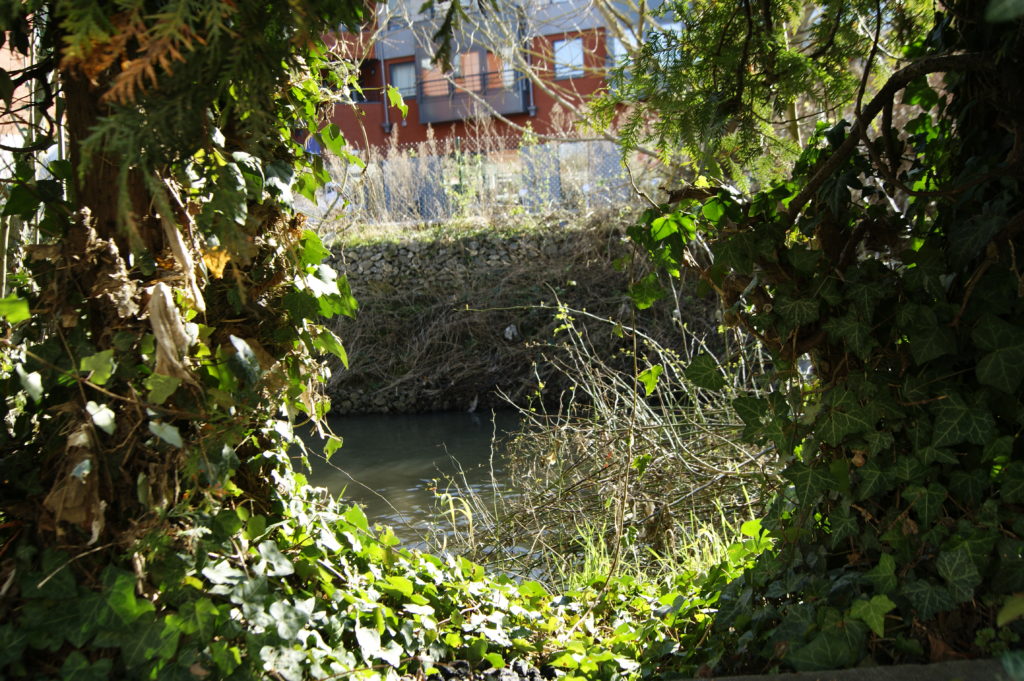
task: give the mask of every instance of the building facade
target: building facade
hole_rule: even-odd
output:
[[[526,127],[539,135],[561,132],[572,110],[605,86],[605,72],[615,48],[615,39],[608,35],[602,16],[588,0],[538,0],[499,11],[489,7],[486,13],[475,5],[465,7],[466,16],[453,38],[451,69],[445,74],[432,62],[436,48],[430,38],[437,30],[443,11],[418,13],[419,0],[408,0],[408,6],[379,6],[376,20],[361,35],[340,34],[339,47],[358,65],[359,90],[353,92],[354,106],[338,106],[333,118],[352,147],[364,149],[394,142],[405,145],[426,141],[429,128],[436,139],[454,138],[474,139],[483,120],[492,134],[515,141]],[[400,92],[408,109],[406,116],[388,101],[387,90],[390,85]]]

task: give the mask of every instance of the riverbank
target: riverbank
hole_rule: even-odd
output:
[[[361,308],[356,318],[339,321],[336,328],[352,359],[348,371],[337,367],[328,389],[335,413],[375,413],[481,409],[513,403],[522,404],[540,394],[543,399],[556,401],[564,386],[551,365],[561,353],[559,305],[627,323],[669,347],[677,337],[680,322],[700,331],[713,325],[713,312],[707,304],[685,294],[660,300],[645,311],[636,311],[627,294],[628,285],[648,272],[643,258],[633,258],[633,247],[624,236],[632,216],[620,214],[599,216],[580,226],[560,218],[541,223],[488,224],[481,222],[386,231],[341,240],[334,245],[332,265],[346,275]],[[580,319],[581,330],[601,357],[625,357],[631,347],[613,325],[593,319]]]

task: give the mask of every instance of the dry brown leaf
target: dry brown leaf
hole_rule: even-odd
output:
[[[64,70],[78,70],[95,86],[98,82],[99,76],[125,54],[127,44],[130,38],[138,35],[138,28],[127,13],[119,13],[110,18],[114,31],[109,40],[93,42],[89,51],[81,55],[66,53],[61,61],[60,68]]]
[[[95,297],[106,297],[114,306],[121,319],[137,316],[139,311],[138,294],[138,284],[129,277],[127,267],[116,246],[112,241],[97,240],[90,242],[89,251],[94,260],[102,263],[102,269],[90,293]]]
[[[115,78],[110,88],[102,97],[103,101],[116,101],[123,104],[131,103],[136,97],[147,89],[146,81],[149,80],[149,87],[157,88],[159,80],[155,66],[159,65],[165,73],[172,74],[171,61],[184,61],[184,57],[169,38],[164,37],[154,40],[146,40],[142,55],[136,58],[122,61],[121,71]]]
[[[225,249],[219,246],[209,249],[203,251],[203,260],[212,276],[218,279],[222,278],[225,267],[231,259],[230,253]]]
[[[69,437],[66,444],[67,459],[64,469],[49,491],[43,502],[44,507],[53,514],[55,523],[70,523],[92,531],[93,535],[97,537],[102,530],[105,505],[99,500],[99,474],[94,469],[96,462],[92,450],[89,425],[83,422]]]
[[[195,275],[195,265],[190,252],[185,244],[179,229],[172,221],[166,218],[162,218],[165,236],[169,243],[179,267],[182,271],[183,280],[183,287],[186,296],[194,309],[199,312],[205,312],[205,302]]]
[[[171,288],[161,281],[153,286],[150,300],[147,307],[156,344],[156,364],[154,369],[156,373],[179,378],[190,383],[195,383],[183,360],[191,343],[179,311],[174,302]]]

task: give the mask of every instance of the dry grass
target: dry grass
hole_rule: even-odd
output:
[[[523,428],[508,447],[495,483],[505,491],[486,499],[461,489],[474,520],[471,536],[464,523],[437,536],[444,546],[508,573],[538,577],[567,586],[612,573],[654,578],[705,567],[716,559],[737,533],[738,524],[760,513],[760,503],[775,480],[766,452],[738,444],[740,423],[729,404],[741,385],[739,379],[727,390],[712,393],[696,387],[683,374],[689,358],[699,351],[709,351],[699,336],[686,334],[672,351],[642,332],[579,311],[563,310],[559,316],[564,350],[548,357],[551,368],[565,377],[568,387],[560,391],[559,409],[522,408]],[[598,350],[593,341],[595,321],[621,329],[630,346],[613,357]],[[743,348],[719,346],[716,354],[734,358],[730,375],[736,376],[736,359],[743,356],[744,371],[756,373],[762,359]],[[656,390],[648,397],[636,378],[639,372],[654,365],[663,367]]]
[[[545,228],[501,234],[449,232],[440,239],[423,242],[448,253],[449,262],[472,262],[472,244],[484,249],[483,238],[511,253],[505,263],[488,266],[440,264],[438,255],[418,256],[407,266],[416,268],[400,276],[386,274],[348,275],[361,308],[356,320],[341,320],[337,330],[344,340],[352,362],[349,371],[337,372],[330,390],[341,410],[388,411],[414,411],[494,406],[504,404],[494,391],[501,389],[513,402],[521,403],[535,391],[539,380],[555,387],[565,380],[554,367],[542,361],[545,355],[557,354],[562,341],[554,335],[559,324],[552,312],[557,300],[591,310],[601,316],[620,316],[632,307],[624,292],[637,264],[616,271],[612,262],[631,253],[614,220],[598,220],[580,230],[557,224]],[[650,335],[667,340],[675,334],[674,307],[666,302],[646,311],[639,322]],[[591,338],[597,350],[609,358],[623,348],[623,340],[602,324],[595,323]],[[711,322],[711,309],[696,300],[683,304],[685,319],[702,328]],[[341,249],[342,259],[364,259],[365,251]]]

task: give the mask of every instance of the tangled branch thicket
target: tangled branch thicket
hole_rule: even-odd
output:
[[[742,521],[758,516],[777,479],[766,451],[741,444],[738,434],[743,426],[729,402],[743,390],[758,390],[757,380],[766,359],[737,336],[714,349],[722,361],[718,368],[732,383],[721,392],[699,389],[685,374],[690,359],[700,350],[709,350],[703,338],[686,329],[677,350],[665,347],[644,333],[582,311],[562,308],[557,316],[561,344],[545,357],[550,371],[563,378],[557,410],[521,407],[522,428],[507,446],[494,496],[487,498],[467,488],[459,491],[468,500],[473,525],[451,528],[435,540],[481,562],[524,577],[541,577],[566,586],[623,573],[649,578],[676,575],[690,568],[701,571],[720,559]],[[613,356],[598,351],[594,339],[601,328],[621,334],[627,343]],[[646,387],[653,378],[658,382],[649,395]]]
[[[556,299],[589,310],[601,317],[624,317],[632,306],[625,292],[628,281],[649,268],[644,262],[615,269],[614,263],[632,252],[616,226],[623,218],[606,213],[582,228],[559,224],[503,232],[447,232],[432,240],[412,238],[399,243],[341,247],[338,256],[362,308],[356,319],[339,322],[352,358],[349,370],[336,373],[329,387],[335,407],[345,411],[417,411],[466,408],[475,401],[479,408],[504,406],[506,401],[494,392],[499,388],[515,403],[523,403],[543,380],[551,394],[569,378],[540,361],[559,347],[553,332],[560,322],[552,318]],[[688,323],[703,330],[713,323],[711,306],[689,297],[675,305],[663,300],[641,314],[639,324],[650,334],[665,343],[674,335],[676,308]],[[601,357],[611,357],[625,342],[602,324],[586,321],[595,327],[590,337]]]

